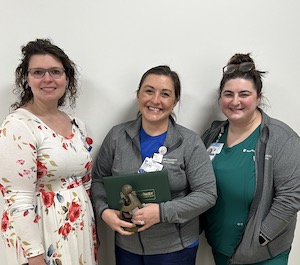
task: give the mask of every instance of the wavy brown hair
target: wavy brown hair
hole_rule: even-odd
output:
[[[68,99],[70,107],[74,108],[76,104],[77,92],[78,92],[77,83],[78,85],[77,79],[78,71],[77,73],[76,65],[66,54],[62,49],[52,43],[50,39],[38,39],[29,42],[21,48],[22,55],[21,62],[18,66],[15,71],[15,87],[13,93],[18,96],[18,100],[11,105],[12,109],[16,109],[33,100],[33,94],[27,80],[28,72],[28,68],[30,60],[33,55],[51,55],[58,59],[63,65],[66,75],[68,79],[68,83],[65,94],[60,98],[58,102],[58,106],[64,106],[66,102],[66,98]]]

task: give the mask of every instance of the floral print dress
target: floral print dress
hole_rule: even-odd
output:
[[[43,254],[47,265],[58,265],[93,265],[97,264],[97,246],[95,220],[89,194],[91,180],[90,175],[92,160],[90,152],[90,140],[87,136],[84,124],[78,119],[71,118],[73,122],[72,135],[67,138],[57,134],[30,112],[24,109],[20,108],[7,116],[0,128],[0,190],[4,198],[4,209],[1,222],[1,233],[6,249],[8,265],[18,265],[28,263],[27,258]]]

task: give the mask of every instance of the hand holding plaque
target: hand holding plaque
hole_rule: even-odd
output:
[[[129,222],[133,222],[131,221],[134,211],[143,207],[140,201],[136,195],[135,191],[133,191],[132,186],[128,184],[125,184],[122,188],[120,204],[121,202],[122,206],[120,210],[120,218],[125,221]],[[143,225],[136,225],[136,227],[130,228],[124,227],[124,230],[131,232],[137,232],[137,230]]]

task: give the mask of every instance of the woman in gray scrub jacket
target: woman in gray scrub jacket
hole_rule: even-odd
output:
[[[236,264],[283,265],[288,264],[288,258],[293,239],[297,215],[300,205],[300,138],[292,129],[282,122],[269,117],[260,107],[262,96],[262,82],[261,78],[264,72],[257,70],[253,61],[249,54],[235,54],[223,69],[223,76],[219,90],[219,101],[222,112],[227,117],[227,121],[215,121],[202,138],[210,154],[216,176],[218,196],[216,205],[207,212],[205,220],[205,230],[207,239],[212,248],[213,254],[217,265]]]
[[[169,264],[194,265],[198,246],[199,234],[199,215],[214,205],[216,198],[215,178],[210,160],[200,136],[188,129],[176,123],[171,114],[180,98],[181,89],[178,75],[167,66],[158,66],[148,70],[142,77],[137,93],[137,100],[140,113],[136,119],[113,127],[106,137],[101,147],[93,170],[92,197],[97,216],[101,217],[115,232],[116,265],[142,265],[147,264],[164,265]],[[146,157],[154,159],[157,154],[164,155],[160,164],[168,171],[172,200],[160,203],[148,203],[142,208],[134,212],[131,223],[120,219],[120,211],[109,209],[106,199],[106,194],[103,182],[103,177],[128,173],[138,172]],[[143,225],[136,233],[125,231],[124,228],[130,228],[136,225]],[[142,172],[139,177],[143,178]]]

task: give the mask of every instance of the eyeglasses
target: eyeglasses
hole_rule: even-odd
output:
[[[60,68],[56,67],[54,68],[47,69],[39,68],[30,68],[28,71],[31,75],[32,76],[37,79],[40,79],[44,77],[46,72],[48,72],[51,77],[55,79],[57,79],[61,78],[65,71],[63,68]]]
[[[226,66],[223,67],[223,74],[229,74],[233,73],[237,70],[241,71],[242,72],[248,72],[254,69],[254,63],[250,62],[244,62],[240,64],[230,64]]]

